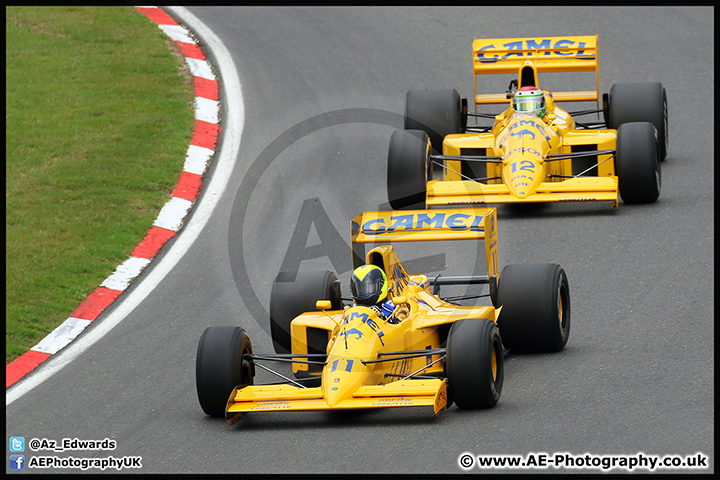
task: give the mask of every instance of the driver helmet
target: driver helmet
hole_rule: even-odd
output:
[[[534,86],[524,86],[517,91],[513,97],[512,103],[514,111],[525,114],[542,117],[546,114],[546,107],[544,94],[541,90]]]
[[[353,298],[358,305],[371,306],[378,304],[387,298],[388,292],[388,282],[383,270],[374,265],[363,265],[354,270],[351,276],[350,283]]]

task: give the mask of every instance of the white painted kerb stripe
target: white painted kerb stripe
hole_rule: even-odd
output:
[[[217,101],[195,96],[195,119],[215,124],[219,124],[219,102]]]
[[[69,317],[36,345],[31,350],[53,355],[74,340],[91,322],[90,320]]]
[[[195,59],[185,57],[192,74],[195,76],[211,80],[215,80],[215,75],[214,75],[210,66],[207,61],[203,60]]]
[[[127,288],[134,278],[138,277],[142,270],[150,263],[150,259],[135,257],[131,257],[117,267],[113,274],[110,275],[106,280],[101,283],[101,286],[109,289],[123,291]]]
[[[172,197],[163,207],[153,225],[159,227],[174,231],[178,231],[181,227],[184,219],[192,205],[191,201],[177,197]]]
[[[159,28],[169,37],[174,41],[177,41],[185,43],[194,44],[195,41],[185,27],[178,25],[159,25]]]
[[[203,147],[192,145],[189,146],[183,169],[184,171],[195,174],[202,175],[206,169],[208,161],[210,160],[215,150],[213,150]]]

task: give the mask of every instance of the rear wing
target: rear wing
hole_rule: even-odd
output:
[[[474,208],[454,209],[417,210],[372,212],[364,212],[354,218],[351,225],[351,239],[354,268],[365,263],[365,244],[374,243],[380,244],[404,242],[484,239],[488,276],[492,279],[498,279],[499,269],[497,231],[497,214],[495,208]]]
[[[473,79],[476,109],[477,105],[506,103],[508,99],[505,93],[491,94],[478,94],[477,85],[477,75],[504,74],[520,73],[522,68],[529,62],[536,72],[562,72],[585,71],[595,72],[596,91],[576,91],[552,92],[554,101],[566,102],[573,101],[595,101],[600,106],[598,55],[598,35],[588,36],[520,38],[475,39],[473,43]],[[535,87],[542,88],[538,83],[535,76]]]

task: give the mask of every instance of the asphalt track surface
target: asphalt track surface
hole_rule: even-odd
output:
[[[708,470],[659,470],[660,472],[714,472],[714,354],[713,13],[711,8],[189,8],[219,38],[231,54],[241,83],[245,124],[235,168],[228,176],[226,188],[196,241],[143,301],[91,346],[6,407],[6,435],[43,439],[115,439],[114,451],[26,452],[61,457],[142,456],[142,473],[461,473],[459,455],[554,453],[606,455],[693,455],[699,452],[710,457]],[[392,129],[401,127],[405,92],[412,88],[456,87],[464,96],[472,96],[471,45],[473,38],[600,34],[601,90],[606,93],[615,81],[661,81],[668,90],[671,148],[662,168],[662,193],[657,204],[611,208],[606,204],[556,204],[527,209],[499,207],[499,263],[559,262],[569,275],[572,303],[572,331],[566,350],[554,355],[508,356],[502,397],[496,409],[466,412],[453,407],[434,418],[425,409],[389,409],[346,413],[310,412],[253,414],[234,426],[202,414],[195,393],[194,364],[198,338],[207,325],[241,325],[248,331],[256,352],[272,351],[266,315],[272,279],[281,268],[325,268],[337,271],[346,292],[350,270],[349,220],[360,211],[386,207],[385,158]],[[449,242],[400,250],[415,271],[467,274],[485,263],[476,244]],[[572,472],[599,473],[601,469],[498,469],[502,472]],[[63,352],[19,382],[19,387],[63,359]],[[159,266],[149,266],[129,289],[138,291]],[[82,335],[90,335],[119,305],[100,316]],[[237,105],[222,105],[227,115]],[[52,468],[35,472],[71,472]]]

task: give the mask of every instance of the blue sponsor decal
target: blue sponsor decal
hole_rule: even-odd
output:
[[[348,330],[344,330],[340,332],[339,336],[343,336],[344,334],[347,338],[351,335],[357,335],[357,339],[358,339],[362,338],[363,334],[361,331],[355,328],[353,328]]]
[[[378,235],[400,231],[404,231],[411,232],[415,230],[424,230],[428,228],[479,231],[483,231],[481,224],[484,217],[476,215],[458,213],[454,214],[439,213],[433,214],[422,213],[420,214],[398,215],[392,216],[388,219],[380,218],[367,221],[362,226],[362,233],[369,235]]]
[[[343,324],[348,323],[357,319],[369,326],[378,337],[384,347],[384,343],[382,339],[384,333],[379,326],[367,313],[352,312],[344,319]],[[345,335],[347,339],[351,335],[355,334],[358,335],[357,339],[362,338],[363,333],[355,327],[348,330],[341,330],[339,336]]]
[[[516,153],[525,154],[529,154],[537,156],[542,156],[541,152],[540,152],[533,148],[524,146],[521,146],[507,152],[506,157]]]
[[[348,323],[356,319],[360,319],[364,324],[370,316],[366,313],[361,313],[354,311],[352,311],[345,319],[342,324],[344,324]]]
[[[525,128],[519,131],[514,131],[521,127],[534,127],[550,144],[551,137],[546,131],[545,127],[543,123],[532,119],[524,119],[513,123],[509,128],[510,134],[511,136],[520,137],[524,135],[531,135],[533,140],[535,139],[535,135],[532,131],[527,128]]]
[[[511,131],[510,136],[517,136],[519,137],[525,135],[531,135],[533,141],[535,138],[535,134],[529,130],[527,129],[523,129],[523,130],[516,132],[512,132]]]
[[[393,293],[398,293],[402,291],[402,289],[408,285],[409,276],[408,276],[400,265],[397,263],[393,265],[391,275],[391,281],[393,281],[392,289]]]
[[[501,57],[497,55],[490,57],[485,56],[484,52],[487,50],[495,50],[499,48],[493,44],[487,45],[478,49],[477,58],[482,63],[494,63],[501,60],[511,59],[520,59],[534,56],[534,51],[522,51],[525,50],[534,50],[541,49],[546,50],[539,54],[546,56],[555,55],[573,57],[581,59],[594,59],[595,55],[585,53],[586,42],[578,42],[568,39],[557,39],[553,45],[550,39],[544,39],[537,41],[533,39],[527,39],[506,43],[502,45],[507,52]],[[567,50],[577,48],[577,51],[569,51]]]
[[[516,161],[511,164],[511,172],[514,173],[518,171],[518,170],[532,172],[530,173],[535,173],[535,163],[531,161],[527,160],[523,160],[521,161]],[[524,175],[520,177],[516,176],[512,179],[519,178],[529,178]],[[518,169],[518,164],[520,166]]]
[[[345,361],[346,363],[345,371],[347,372],[351,372],[355,360],[351,360],[349,359]],[[337,359],[332,362],[331,371],[331,373],[337,371],[338,365],[341,359]],[[338,383],[340,382],[340,378],[335,378],[333,383]],[[334,387],[333,390],[337,389],[337,387]]]
[[[422,289],[426,289],[429,287],[429,283],[427,283],[423,280],[422,282],[418,282],[418,281],[413,280],[408,282],[408,285],[415,285]]]

